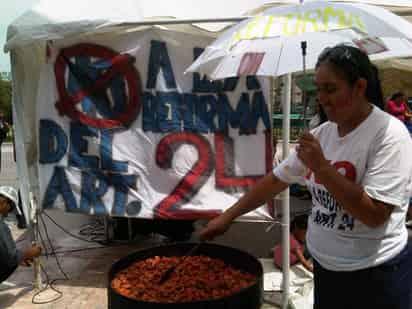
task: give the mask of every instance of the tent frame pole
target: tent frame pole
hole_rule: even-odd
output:
[[[289,187],[283,191],[282,206],[282,271],[283,275],[282,280],[282,309],[287,309],[289,302],[290,274],[290,226],[290,208]],[[292,74],[285,74],[283,78],[282,105],[283,121],[282,125],[283,127],[282,133],[283,147],[283,159],[287,158],[289,154],[290,126],[291,97],[292,85]]]
[[[216,18],[198,19],[162,19],[145,21],[120,23],[115,26],[147,26],[168,25],[189,24],[216,23],[235,23],[240,22],[247,19],[252,16],[241,16],[239,17]]]

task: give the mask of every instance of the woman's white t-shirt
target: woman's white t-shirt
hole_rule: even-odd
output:
[[[349,271],[361,269],[381,264],[395,256],[406,246],[408,236],[405,224],[405,216],[412,191],[412,142],[410,136],[403,123],[375,106],[370,115],[355,129],[343,137],[339,137],[336,123],[327,122],[310,132],[319,140],[325,157],[343,175],[361,185],[366,193],[372,198],[395,206],[389,220],[378,228],[370,228],[344,211],[324,186],[316,181],[313,174],[303,164],[297,157],[296,152],[291,152],[290,156],[274,169],[274,174],[281,180],[287,183],[294,183],[298,182],[307,186],[311,193],[313,206],[309,220],[307,238],[307,246],[313,257],[326,269],[337,271]]]

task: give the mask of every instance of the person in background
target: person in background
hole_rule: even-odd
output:
[[[3,143],[6,138],[10,128],[10,126],[5,119],[3,111],[0,110],[0,169],[1,171],[2,152],[2,148],[1,148]]]
[[[291,223],[290,228],[290,267],[300,262],[305,268],[311,272],[313,272],[313,265],[305,258],[304,253],[305,245],[304,245],[306,237],[308,222],[308,215],[299,215],[294,218]],[[274,247],[274,263],[278,268],[282,269],[282,246],[283,245],[279,244]]]
[[[277,166],[280,162],[281,160],[280,155],[277,151],[277,146],[278,140],[276,135],[273,131],[272,139],[273,155],[273,167]]]
[[[6,121],[4,116],[4,112],[0,110],[0,145],[1,145],[7,136],[8,132],[9,132],[10,126],[7,121]]]
[[[411,118],[407,117],[409,110],[406,103],[404,94],[401,92],[396,92],[391,96],[390,100],[386,103],[385,110],[387,112],[397,118],[401,121],[406,124],[410,119]]]
[[[30,266],[34,258],[39,257],[41,253],[41,248],[34,245],[22,251],[17,249],[9,228],[3,218],[16,209],[18,201],[18,196],[17,192],[13,187],[5,186],[1,186],[0,189],[0,283],[6,280],[16,269],[19,265]]]
[[[225,232],[236,218],[257,208],[293,183],[298,182],[306,184],[313,196],[311,214],[309,218],[306,245],[313,259],[314,287],[314,309],[346,309],[350,308],[397,309],[412,308],[412,247],[408,242],[408,233],[404,223],[412,188],[412,161],[410,157],[412,150],[412,141],[406,127],[393,117],[383,111],[382,89],[377,71],[366,53],[352,46],[339,45],[324,50],[319,57],[315,67],[315,81],[318,99],[329,120],[313,130],[302,135],[295,150],[270,173],[262,179],[236,203],[208,223],[200,232],[201,239],[210,240]]]
[[[385,111],[397,118],[405,124],[411,134],[412,131],[411,120],[412,115],[406,103],[405,96],[402,92],[395,92],[388,101],[385,107]],[[412,228],[412,208],[410,205],[407,213],[406,226]]]
[[[412,114],[411,110],[409,106],[406,102],[406,100],[405,99],[405,104],[406,108],[405,113],[405,124],[408,129],[408,130],[412,138]]]

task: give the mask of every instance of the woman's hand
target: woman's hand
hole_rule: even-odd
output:
[[[226,213],[224,213],[209,221],[207,225],[200,231],[200,239],[203,240],[212,240],[216,237],[225,233],[229,228],[232,222],[232,219],[228,217]]]
[[[304,257],[303,252],[299,249],[292,250],[298,258],[299,262],[304,266],[304,268],[313,273],[313,264],[308,260]]]
[[[21,263],[21,265],[26,266],[31,266],[32,262],[33,264],[33,259],[39,257],[41,253],[41,247],[37,246],[38,245],[34,245],[24,251],[23,256],[23,260]]]
[[[324,157],[322,149],[319,142],[312,134],[308,133],[304,133],[298,142],[298,146],[296,149],[298,158],[304,163],[304,165],[315,173],[321,170],[322,167],[329,165],[328,161]]]

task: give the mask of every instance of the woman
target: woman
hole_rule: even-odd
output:
[[[0,110],[0,171],[1,169],[1,157],[2,153],[1,148],[4,141],[5,140],[10,129],[10,125],[8,124],[4,118],[4,114],[3,111]]]
[[[405,101],[405,97],[403,93],[401,92],[397,92],[393,94],[391,98],[387,103],[385,107],[385,111],[386,111],[403,122],[406,123],[406,115],[408,111],[408,109]]]
[[[202,239],[211,239],[227,230],[235,218],[256,208],[292,183],[299,181],[306,184],[312,195],[313,206],[308,225],[307,246],[314,260],[315,309],[381,308],[402,309],[412,308],[411,294],[412,276],[412,252],[407,244],[408,236],[405,224],[405,216],[411,191],[412,162],[409,158],[412,151],[411,139],[404,125],[376,106],[383,106],[382,93],[377,71],[365,53],[354,47],[340,45],[326,50],[319,56],[315,72],[315,81],[318,99],[329,121],[302,136],[296,150],[236,203],[222,214],[208,223],[201,233]]]
[[[313,272],[313,266],[311,262],[306,258],[304,253],[305,249],[305,243],[307,228],[308,219],[307,215],[301,215],[293,218],[293,219],[290,225],[290,237],[289,235],[290,243],[290,266],[297,265],[295,264],[301,263],[308,271]],[[283,252],[282,244],[278,244],[273,248],[274,258],[274,263],[277,268],[282,269],[283,259]]]

